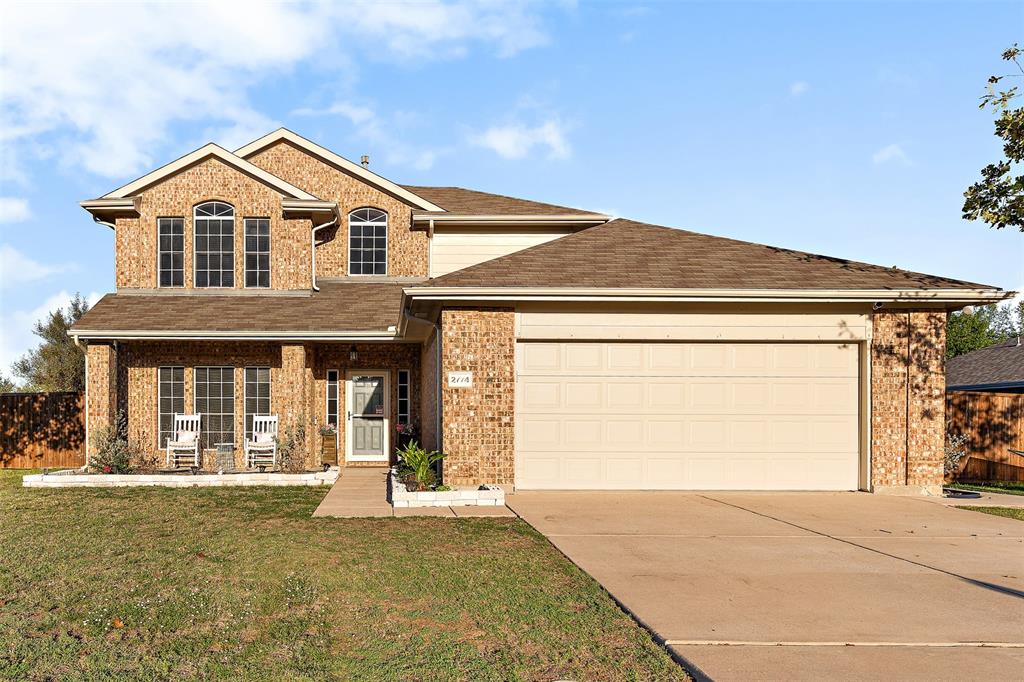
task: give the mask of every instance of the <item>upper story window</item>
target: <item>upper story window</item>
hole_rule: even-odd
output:
[[[234,207],[224,202],[211,201],[196,206],[194,210],[195,268],[195,287],[234,287]]]
[[[245,259],[245,286],[265,288],[270,286],[270,220],[266,218],[245,218],[244,223],[245,235],[244,239]]]
[[[183,267],[183,248],[184,234],[182,218],[158,218],[158,287],[180,287],[184,286]]]
[[[387,275],[387,214],[379,209],[371,208],[362,208],[349,213],[349,275]]]

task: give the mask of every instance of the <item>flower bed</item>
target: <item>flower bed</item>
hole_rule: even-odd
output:
[[[313,486],[332,485],[340,473],[336,467],[325,472],[285,473],[207,473],[187,474],[165,473],[125,474],[97,474],[83,473],[78,470],[66,470],[43,474],[25,475],[22,486],[43,488],[81,487],[197,487],[264,486]]]
[[[394,508],[423,507],[472,506],[502,506],[506,503],[504,491],[501,487],[494,485],[483,485],[476,489],[461,489],[442,491],[409,491],[404,483],[399,479],[396,468],[392,468],[389,476],[388,497]]]

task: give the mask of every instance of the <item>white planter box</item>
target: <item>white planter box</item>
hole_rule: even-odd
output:
[[[43,474],[27,475],[23,477],[23,486],[41,488],[86,487],[176,487],[289,486],[311,486],[332,485],[340,473],[336,467],[324,472],[317,472],[290,474],[286,473],[198,474],[90,474],[76,473],[72,470]]]
[[[475,490],[431,491],[422,491],[410,492],[397,477],[396,470],[392,469],[390,475],[389,500],[394,508],[463,506],[501,506],[505,504],[504,491],[501,487],[494,485],[487,485],[480,489]]]

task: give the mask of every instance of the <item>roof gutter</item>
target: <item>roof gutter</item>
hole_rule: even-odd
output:
[[[403,290],[406,296],[420,300],[533,301],[647,301],[688,302],[854,302],[878,304],[915,302],[920,303],[966,305],[997,302],[1012,297],[1016,292],[991,289],[953,289],[813,290],[765,290],[603,288],[484,287],[410,287]]]
[[[453,225],[490,225],[494,226],[523,225],[533,225],[537,226],[552,225],[594,225],[606,223],[614,218],[601,214],[547,214],[525,215],[491,214],[413,214],[413,223],[421,225],[434,224],[438,226]]]
[[[301,212],[308,211],[313,213],[330,211],[333,215],[333,219],[323,224],[314,226],[311,231],[311,285],[313,291],[321,291],[317,284],[316,263],[316,234],[323,229],[335,226],[339,223],[340,217],[337,202],[282,200],[282,208],[284,212],[293,211]]]
[[[400,338],[397,329],[393,327],[387,330],[339,332],[335,331],[324,332],[306,331],[214,331],[194,330],[190,331],[168,330],[74,330],[68,333],[76,339],[131,340],[211,340],[226,341],[263,340],[312,341],[390,341]]]

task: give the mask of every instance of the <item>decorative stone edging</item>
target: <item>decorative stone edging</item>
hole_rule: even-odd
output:
[[[395,469],[391,468],[389,477],[388,498],[394,508],[427,507],[469,506],[503,506],[505,502],[505,492],[500,486],[485,484],[478,489],[443,491],[422,491],[410,492],[398,478]]]
[[[249,486],[315,486],[332,485],[338,477],[339,469],[333,468],[325,472],[295,473],[180,474],[85,474],[70,470],[59,471],[46,474],[27,475],[23,477],[23,487],[48,488],[79,487],[226,487]]]

